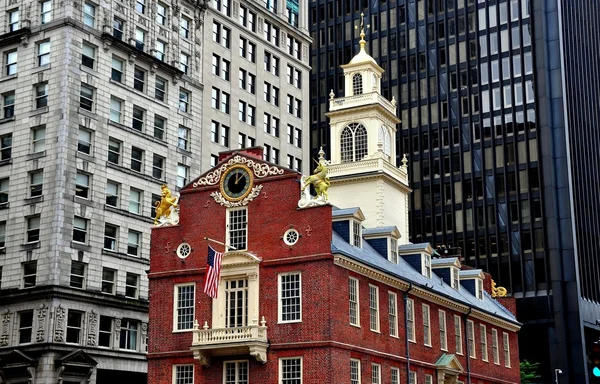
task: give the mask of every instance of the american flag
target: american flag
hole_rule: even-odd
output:
[[[205,280],[204,293],[213,298],[217,298],[219,279],[222,259],[223,253],[215,251],[209,244],[208,248],[207,271]]]

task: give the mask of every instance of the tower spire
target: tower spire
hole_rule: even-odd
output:
[[[359,42],[360,47],[360,51],[363,51],[364,53],[365,49],[366,42],[364,39],[365,35],[365,31],[364,16],[365,18],[364,12],[361,12],[360,34],[360,38],[361,38]]]

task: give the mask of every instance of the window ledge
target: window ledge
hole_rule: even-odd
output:
[[[86,161],[93,162],[95,161],[95,158],[93,156],[89,155],[86,154],[78,151],[76,154],[76,157],[79,158],[80,158]]]
[[[142,220],[149,223],[153,223],[153,218],[150,218],[145,216],[121,209],[109,205],[105,205],[105,210],[108,211],[120,214],[121,215]]]
[[[10,205],[9,202],[3,202],[5,203],[0,203],[0,210],[9,208]]]
[[[131,256],[124,253],[119,252],[106,249],[102,248],[102,254],[118,258],[120,259],[133,261],[139,263],[150,266],[150,262],[149,259],[138,257]],[[127,298],[131,299],[135,299],[133,298],[127,297]],[[135,298],[138,299],[140,298]]]
[[[79,114],[90,118],[94,120],[97,120],[98,118],[97,114],[91,111],[78,107],[78,112]]]
[[[36,249],[40,248],[40,241],[38,240],[39,241],[24,243],[26,244],[21,244],[21,249],[24,250],[29,250]]]
[[[44,197],[42,194],[41,196],[29,197],[24,199],[24,204],[27,205],[33,204],[40,203],[44,201]]]
[[[82,251],[90,252],[92,251],[92,247],[88,245],[82,243],[74,242],[76,241],[71,241],[71,245],[70,243],[72,249],[76,249]]]
[[[176,149],[177,153],[190,157],[192,156],[192,153],[190,151],[183,149],[179,147],[176,147]]]
[[[27,155],[27,160],[32,160],[41,158],[46,156],[46,150],[34,153],[32,153]]]
[[[12,163],[12,158],[8,158],[8,159],[1,160],[0,162],[0,166],[7,165]]]
[[[152,102],[163,106],[168,109],[169,105],[163,101],[160,100],[150,96],[140,91],[121,82],[116,81],[111,78],[110,77],[109,82],[109,83],[113,84],[129,91],[133,92],[137,95],[142,97]]]
[[[180,333],[193,332],[193,327],[192,329],[178,330],[173,330],[172,333]]]
[[[177,115],[178,114],[191,119],[193,118],[193,114],[191,112],[187,112],[181,111],[178,107],[177,111]],[[230,115],[228,114],[227,114],[228,116]]]
[[[51,64],[45,64],[47,65],[39,66],[37,67],[32,70],[31,71],[30,73],[32,74],[40,72],[51,69]]]
[[[7,75],[1,78],[0,77],[0,82],[9,81],[17,78],[18,77],[18,73],[11,75]]]
[[[132,133],[136,135],[144,138],[148,140],[156,143],[164,147],[168,147],[168,143],[163,140],[158,139],[143,132],[116,122],[112,121],[108,118],[108,124],[119,128]]]
[[[78,196],[75,195],[73,201],[80,204],[88,206],[92,206],[95,204],[91,200]]]
[[[107,161],[106,164],[108,168],[116,169],[128,174],[138,177],[144,178],[146,180],[154,183],[160,185],[164,184],[165,182],[164,180],[160,180],[148,175],[138,172],[132,170],[116,164]]]
[[[302,323],[302,320],[296,320],[292,321],[278,321],[277,323],[278,325],[289,324],[295,324]]]
[[[82,64],[80,64],[80,69],[81,71],[86,73],[97,77],[98,75],[98,74],[95,69],[91,68],[88,67]]]
[[[0,119],[0,124],[2,124],[10,122],[15,121],[15,116],[13,115],[12,117]]]
[[[45,107],[44,107],[32,110],[29,115],[30,117],[33,116],[39,115],[41,114],[48,113],[49,109],[49,107],[47,106]]]

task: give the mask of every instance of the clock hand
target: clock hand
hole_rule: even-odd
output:
[[[241,176],[239,172],[237,172],[236,175],[235,184],[237,185],[239,181]]]

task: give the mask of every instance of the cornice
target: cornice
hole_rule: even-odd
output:
[[[374,269],[353,261],[340,255],[334,255],[334,264],[362,275],[374,280],[395,288],[405,291],[409,290],[410,284],[401,280],[380,272]]]
[[[384,171],[372,171],[368,173],[358,174],[341,175],[337,176],[330,177],[331,184],[347,184],[360,182],[366,180],[373,179],[377,179],[384,178],[389,181],[397,187],[402,191],[406,193],[411,193],[412,189],[396,179],[392,177]]]

